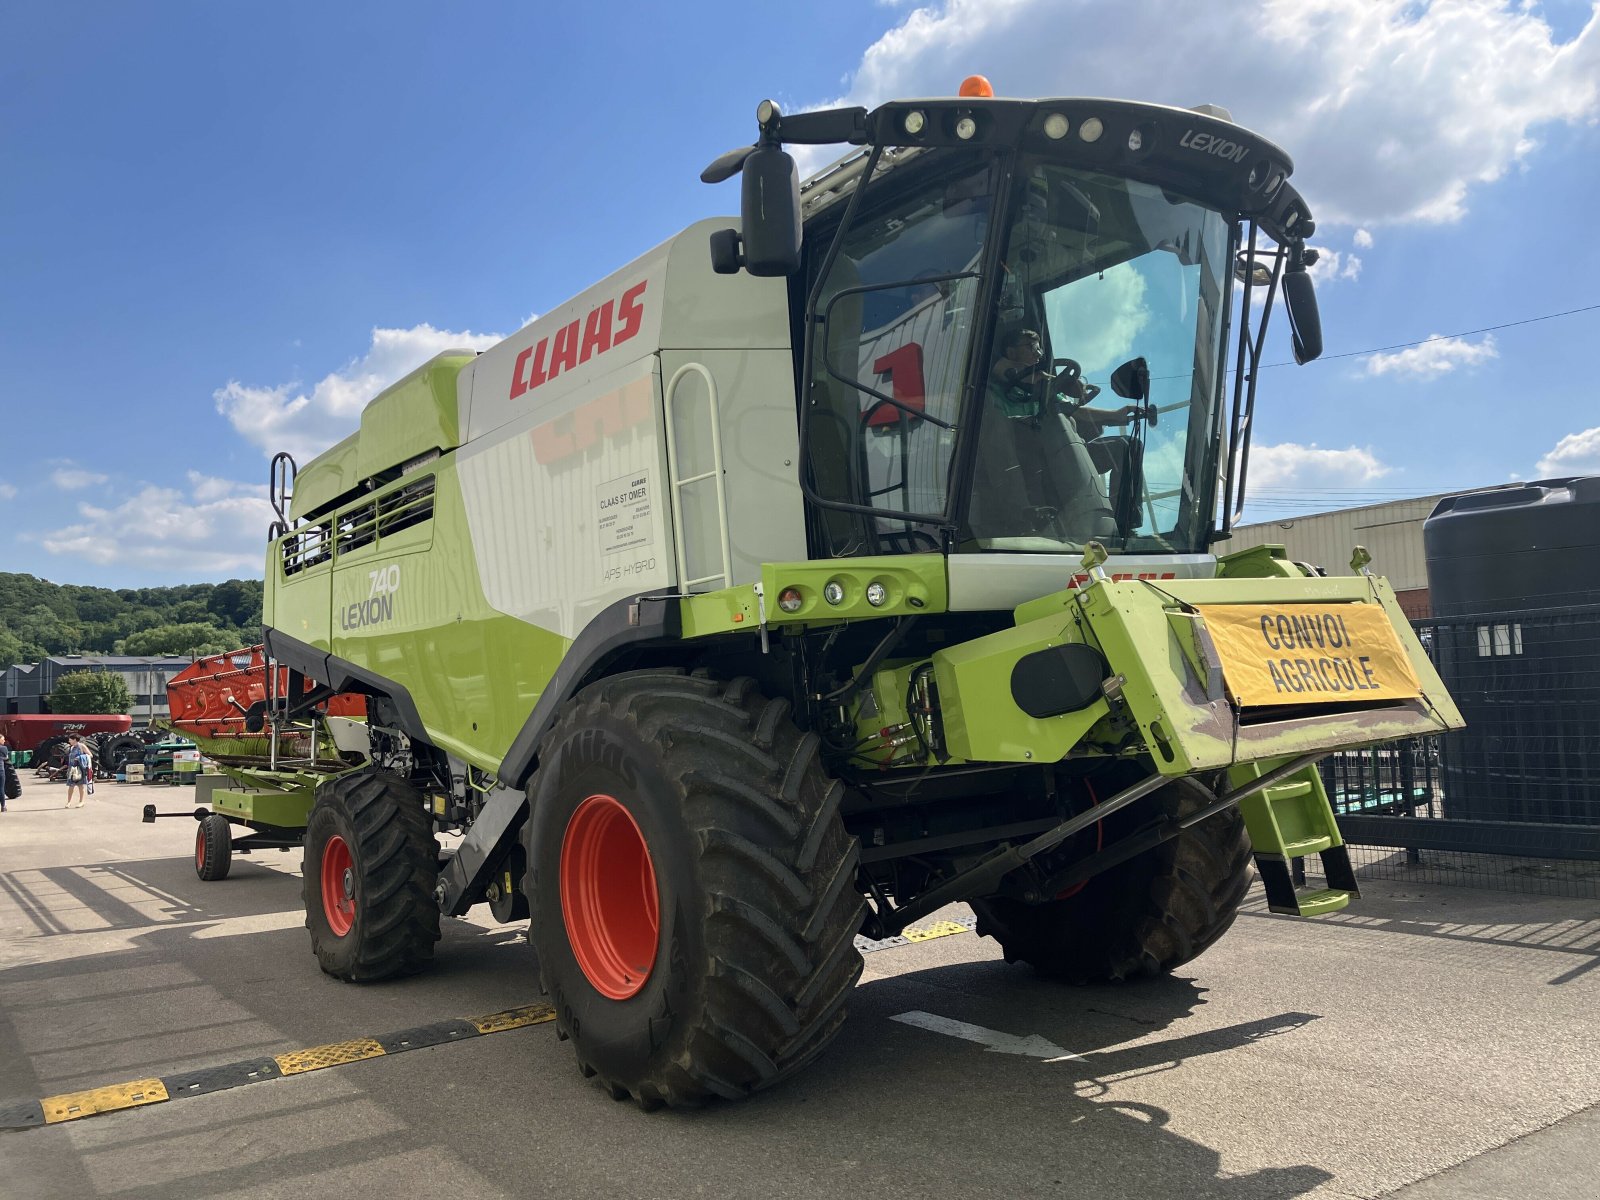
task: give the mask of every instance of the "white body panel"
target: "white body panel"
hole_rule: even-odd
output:
[[[671,586],[672,525],[663,490],[666,466],[665,444],[659,418],[659,379],[655,357],[648,354],[553,404],[525,413],[456,452],[463,499],[485,600],[495,609],[572,639],[596,613],[624,597]],[[605,429],[603,434],[582,445],[562,427]]]
[[[1020,604],[1086,581],[1079,554],[969,553],[948,556],[949,607],[951,611],[977,611],[1015,608]],[[1103,565],[1106,574],[1122,578],[1174,579],[1214,578],[1217,558],[1206,553],[1156,556],[1112,556]]]
[[[492,348],[463,371],[458,385],[464,442],[455,455],[483,593],[492,608],[571,638],[607,605],[645,592],[682,588],[686,579],[702,590],[756,580],[760,562],[805,557],[803,505],[798,483],[797,428],[786,281],[711,273],[707,236],[725,220],[695,225]],[[682,462],[670,463],[663,386],[673,383],[673,444]],[[720,452],[721,472],[710,470],[713,449]]]

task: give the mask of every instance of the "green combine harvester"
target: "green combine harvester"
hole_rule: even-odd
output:
[[[839,1031],[861,964],[855,937],[885,938],[959,900],[1012,959],[1071,983],[1168,973],[1206,950],[1230,925],[1257,868],[1273,911],[1313,916],[1343,908],[1358,889],[1315,764],[1328,752],[1461,727],[1460,717],[1381,578],[1315,576],[1271,548],[1216,554],[1241,509],[1265,324],[1281,294],[1300,362],[1320,353],[1308,207],[1289,182],[1290,158],[1222,112],[1095,99],[997,100],[976,76],[958,96],[789,115],[762,103],[757,142],[713,162],[707,183],[742,176],[742,217],[695,224],[486,352],[443,353],[369,402],[356,433],[302,467],[276,458],[263,637],[287,681],[256,712],[278,783],[220,789],[229,803],[303,839],[306,919],[322,970],[357,983],[402,975],[430,962],[442,919],[486,902],[502,921],[528,918],[545,988],[584,1074],[646,1107],[745,1096],[810,1062]],[[309,770],[277,743],[335,695],[363,696],[366,711]],[[786,145],[845,145],[846,155],[802,184]],[[1291,862],[1320,855],[1326,889],[1296,889]]]

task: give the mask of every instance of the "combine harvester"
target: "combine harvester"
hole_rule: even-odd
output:
[[[885,938],[959,900],[1012,959],[1067,981],[1114,981],[1171,972],[1226,932],[1258,866],[1272,910],[1311,916],[1345,907],[1357,884],[1314,763],[1332,751],[1460,727],[1460,718],[1383,579],[1314,577],[1269,546],[1220,557],[1212,550],[1241,512],[1265,323],[1282,293],[1300,362],[1320,353],[1309,208],[1289,182],[1289,156],[1223,113],[1099,99],[998,100],[977,76],[956,96],[786,116],[762,103],[757,143],[716,160],[706,182],[742,175],[742,218],[696,224],[484,353],[443,353],[370,401],[357,432],[303,467],[274,459],[263,631],[273,692],[237,698],[253,761],[220,760],[239,786],[210,793],[214,809],[284,843],[303,838],[306,920],[321,969],[356,983],[411,973],[431,960],[442,920],[486,901],[503,920],[528,915],[545,987],[584,1074],[646,1107],[741,1097],[816,1057],[838,1032],[861,965],[855,935]],[[836,144],[852,150],[802,186],[786,145]],[[340,693],[365,697],[365,726],[313,714]],[[1320,854],[1327,888],[1296,890],[1291,861]]]

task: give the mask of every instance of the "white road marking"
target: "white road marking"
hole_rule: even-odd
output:
[[[1081,1056],[1067,1051],[1039,1035],[1020,1036],[997,1031],[918,1010],[913,1010],[891,1016],[892,1020],[930,1031],[985,1045],[990,1051],[1039,1058],[1050,1062],[1069,1061],[1087,1061]]]

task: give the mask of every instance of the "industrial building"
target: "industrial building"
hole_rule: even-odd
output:
[[[1229,553],[1265,544],[1282,544],[1291,559],[1320,567],[1331,575],[1353,575],[1350,563],[1354,546],[1363,545],[1373,557],[1369,570],[1390,580],[1402,608],[1413,621],[1432,617],[1422,525],[1442,499],[1466,492],[1450,492],[1245,525],[1236,528],[1231,539],[1217,545],[1217,553]]]
[[[47,713],[48,698],[63,675],[82,670],[115,672],[124,676],[132,699],[130,714],[138,721],[168,716],[166,686],[171,677],[191,664],[188,656],[57,655],[49,657],[38,663],[12,665],[0,673],[0,715]]]

